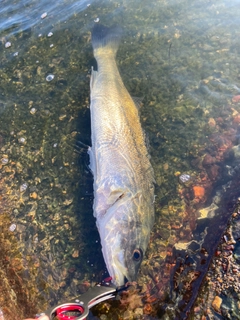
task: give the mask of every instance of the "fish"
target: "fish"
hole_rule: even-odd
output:
[[[154,222],[154,174],[145,142],[145,135],[140,123],[139,108],[125,87],[119,72],[116,61],[116,55],[122,36],[122,30],[119,26],[107,27],[97,23],[93,28],[91,38],[94,56],[97,63],[97,71],[92,68],[90,85],[91,146],[88,151],[90,162],[90,168],[93,174],[93,187],[94,191],[93,210],[100,237],[103,255],[106,266],[113,283],[117,286],[121,286],[128,282],[136,281],[139,269],[150,239],[150,235]]]

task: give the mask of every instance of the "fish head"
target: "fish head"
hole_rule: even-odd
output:
[[[134,197],[130,196],[123,197],[107,210],[105,218],[105,223],[98,226],[100,234],[103,254],[106,265],[109,273],[112,278],[112,282],[117,286],[122,286],[127,281],[135,281],[149,241],[151,228],[152,228],[154,216],[154,212],[153,205],[145,208],[138,197]]]

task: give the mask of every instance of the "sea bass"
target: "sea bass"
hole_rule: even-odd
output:
[[[119,73],[115,58],[121,36],[121,29],[117,27],[108,28],[97,23],[92,30],[92,44],[95,58],[97,62],[97,71],[92,70],[90,86],[91,94],[90,110],[91,114],[91,135],[92,145],[89,149],[90,166],[94,179],[94,201],[93,208],[101,241],[103,255],[109,273],[114,284],[118,286],[123,285],[126,280],[131,281],[135,280],[150,238],[150,234],[154,221],[154,177],[147,150],[143,131],[140,122],[138,108],[125,87]]]

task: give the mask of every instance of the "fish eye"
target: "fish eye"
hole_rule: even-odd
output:
[[[140,249],[135,249],[133,252],[133,256],[132,254],[133,260],[138,261],[140,261],[142,259],[143,253],[142,255],[142,250]]]

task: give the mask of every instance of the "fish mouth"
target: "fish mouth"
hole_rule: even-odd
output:
[[[113,273],[112,282],[117,286],[121,286],[125,284],[128,279],[128,273],[127,269],[123,263],[119,261],[118,257],[115,257],[113,260],[113,265],[111,266],[113,271]]]
[[[110,275],[112,279],[112,283],[118,287],[119,286],[123,286],[129,279],[128,269],[127,268],[124,259],[124,250],[119,249],[117,254],[114,248],[111,253],[112,255],[110,259],[109,258],[109,251],[108,254],[108,259],[105,259],[105,252],[103,252],[105,262],[107,262],[106,264],[109,274]]]

